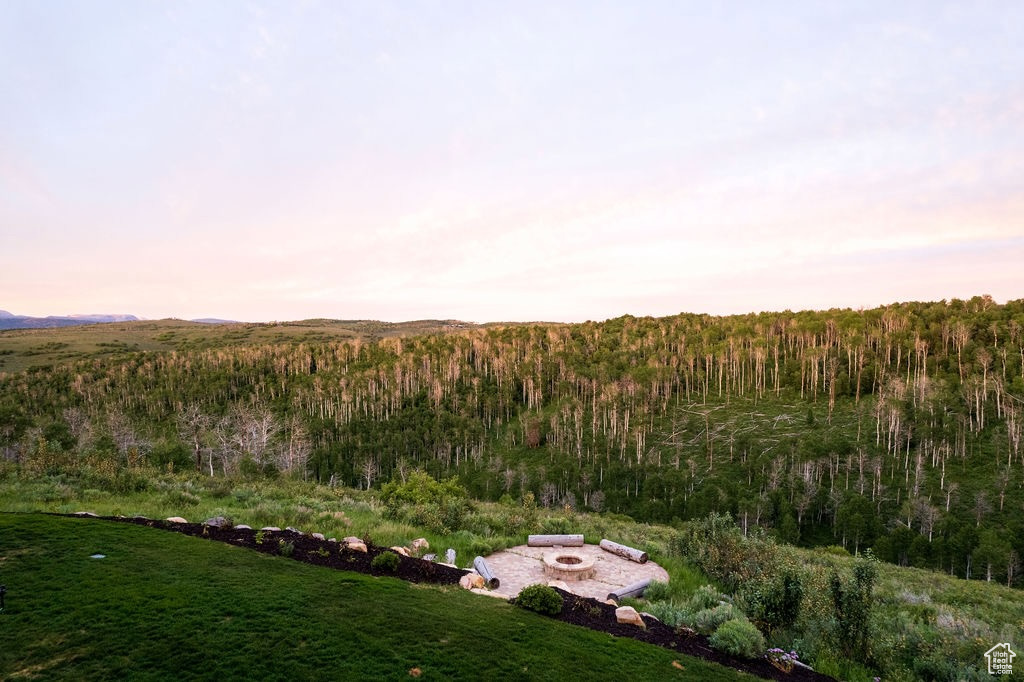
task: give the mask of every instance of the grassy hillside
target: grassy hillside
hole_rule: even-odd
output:
[[[164,679],[406,679],[418,668],[422,679],[511,679],[534,680],[596,679],[737,679],[735,671],[683,657],[683,671],[671,664],[681,656],[659,648],[561,624],[500,602],[452,589],[421,588],[400,581],[329,570],[159,530],[79,519],[0,514],[0,579],[8,588],[5,611],[0,613],[4,644],[0,649],[0,677],[7,680]]]
[[[714,549],[682,542],[689,530],[635,522],[617,515],[580,513],[569,510],[524,509],[521,505],[474,503],[459,530],[446,532],[418,524],[415,510],[395,515],[371,493],[286,481],[236,480],[227,485],[220,479],[137,472],[135,476],[109,479],[62,476],[27,480],[10,476],[0,479],[0,510],[72,512],[85,509],[100,514],[145,515],[155,519],[177,514],[198,521],[220,513],[250,525],[292,526],[340,537],[351,534],[372,538],[378,545],[405,544],[415,537],[426,536],[437,551],[453,546],[463,566],[476,556],[524,542],[530,532],[583,532],[590,543],[606,536],[645,549],[670,572],[672,600],[684,600],[702,585],[711,583],[731,594],[737,604],[749,606],[749,594],[771,585],[785,572],[798,572],[804,587],[801,614],[794,626],[769,635],[769,645],[798,649],[802,659],[821,671],[844,679],[869,681],[880,674],[886,679],[985,679],[982,654],[995,642],[1024,642],[1024,593],[995,583],[968,581],[930,571],[879,564],[870,623],[870,649],[867,666],[842,659],[830,630],[833,626],[828,583],[830,574],[849,575],[858,560],[839,551],[806,550],[743,537],[738,528],[714,540]],[[11,586],[10,555],[0,550],[0,580]],[[105,546],[95,544],[82,548],[107,553]],[[175,545],[177,553],[197,545]],[[5,521],[30,517],[3,515]],[[71,525],[75,532],[90,525]],[[33,554],[48,544],[38,542]],[[705,565],[712,578],[697,568]]]

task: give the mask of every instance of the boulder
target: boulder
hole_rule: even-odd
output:
[[[631,606],[624,606],[616,608],[616,618],[618,623],[623,624],[631,624],[641,628],[646,629],[646,626],[640,614]]]
[[[430,553],[423,556],[422,560],[430,562],[435,562],[437,559],[437,555],[432,553]]]
[[[261,528],[262,531],[276,532],[279,532],[281,529],[278,527],[271,526]]]
[[[303,531],[300,530],[296,528],[288,526],[285,530],[291,532],[301,535],[304,535]]]
[[[359,538],[355,536],[348,536],[343,539],[343,542],[347,544],[354,543],[362,543],[363,541]]]
[[[327,541],[332,543],[336,543],[338,542],[336,538],[332,537],[333,538],[329,538]]]
[[[311,534],[311,537],[318,540],[323,541],[325,540],[325,536],[321,533],[315,532]]]
[[[460,579],[460,586],[468,590],[479,589],[483,589],[486,583],[482,575],[474,573],[466,573]]]
[[[346,543],[346,548],[355,551],[359,551],[365,553],[368,551],[366,545],[360,541],[355,542],[350,542]]]
[[[230,520],[223,516],[217,516],[208,519],[203,522],[203,525],[221,528],[229,528],[233,525]]]
[[[188,522],[185,518],[174,516],[176,517],[169,517],[166,519],[168,522],[175,523],[188,523]]]
[[[233,527],[236,529],[247,530],[251,530],[251,526],[244,524],[240,524]]]
[[[429,542],[424,538],[417,538],[410,543],[410,549],[415,553],[419,553],[428,550],[430,547]]]
[[[86,511],[78,511],[80,512],[75,512],[74,516],[89,517],[98,518],[98,515],[94,513]]]
[[[403,556],[410,556],[409,551],[407,548],[399,546],[390,547],[391,550]]]
[[[566,592],[572,592],[568,586],[564,581],[558,580],[550,580],[546,583],[549,587],[556,588],[562,590]]]

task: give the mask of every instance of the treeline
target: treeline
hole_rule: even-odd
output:
[[[95,461],[195,468],[215,476],[292,474],[367,489],[421,467],[439,479],[455,474],[479,498],[533,494],[541,504],[616,511],[654,522],[701,517],[712,511],[730,511],[744,528],[764,525],[789,542],[843,545],[853,552],[870,545],[885,559],[1013,583],[1020,568],[1024,413],[1024,300],[998,305],[986,296],[964,301],[898,304],[875,309],[769,313],[723,317],[687,314],[655,319],[626,316],[600,323],[519,326],[366,342],[284,343],[161,353],[136,352],[0,378],[0,444],[7,460],[35,470]]]

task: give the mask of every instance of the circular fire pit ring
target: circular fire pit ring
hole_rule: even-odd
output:
[[[577,581],[588,580],[594,577],[596,570],[594,564],[594,559],[563,549],[545,553],[542,558],[544,573],[554,578],[564,581]]]

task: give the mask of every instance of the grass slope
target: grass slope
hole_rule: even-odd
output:
[[[739,673],[694,659],[682,659],[683,671],[673,666],[677,653],[557,623],[514,607],[457,590],[417,587],[403,582],[329,570],[149,528],[40,515],[0,514],[0,581],[8,587],[6,611],[0,613],[0,679],[267,679],[408,679],[412,668],[420,668],[423,679],[690,679],[716,680],[737,679]],[[105,559],[90,559],[95,552],[107,555]]]

